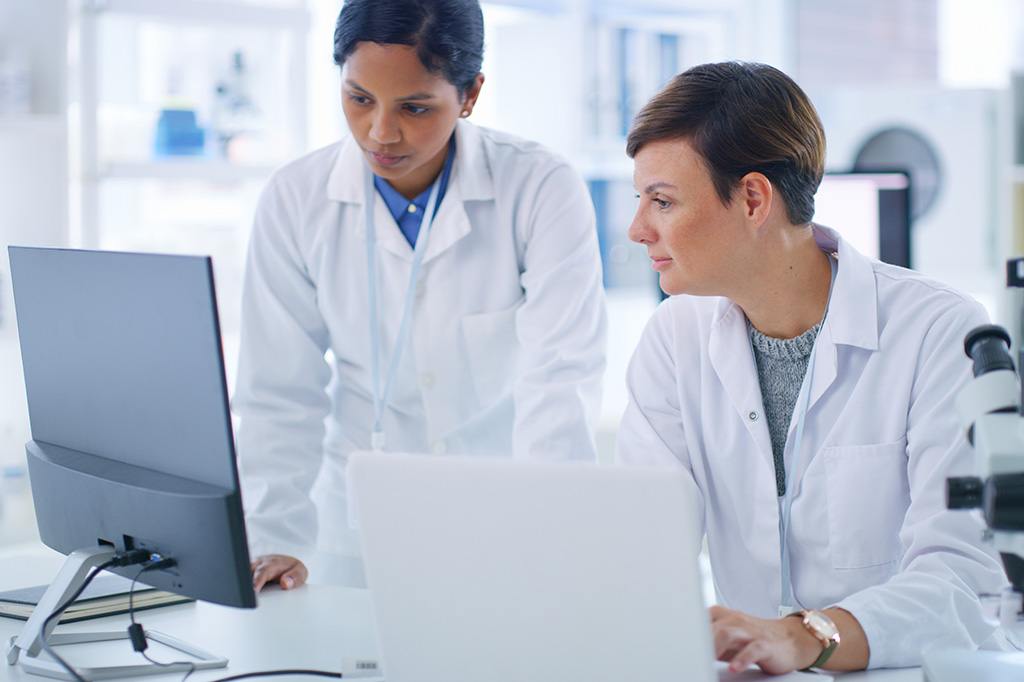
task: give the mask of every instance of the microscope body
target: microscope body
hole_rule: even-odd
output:
[[[999,553],[1011,585],[1001,597],[999,611],[1000,623],[1008,639],[1018,647],[1024,648],[1024,418],[1021,413],[1021,386],[1017,370],[1009,353],[1010,336],[1002,327],[985,325],[971,331],[964,340],[965,351],[972,360],[974,377],[957,397],[957,410],[974,453],[973,469],[976,475],[947,479],[947,506],[951,509],[982,509],[987,527],[986,538]]]
[[[975,470],[981,483],[981,504],[988,527],[987,537],[994,548],[999,552],[1012,587],[1002,597],[999,610],[1001,624],[1007,635],[1018,646],[1024,649],[1024,419],[1017,413],[986,414],[974,423]]]
[[[964,340],[965,351],[973,361],[973,378],[957,396],[957,410],[974,452],[973,475],[947,479],[946,496],[948,509],[982,509],[987,527],[985,537],[999,553],[1011,585],[1000,594],[998,611],[1000,627],[993,639],[996,650],[1017,648],[1017,652],[940,649],[923,652],[923,677],[928,682],[958,682],[977,679],[992,682],[1024,681],[1024,525],[1024,419],[1021,412],[1021,386],[1017,371],[1009,352],[1010,336],[1003,328],[986,324],[971,331]]]

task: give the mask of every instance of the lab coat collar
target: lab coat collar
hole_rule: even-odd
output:
[[[492,173],[485,151],[480,129],[468,121],[460,120],[456,128],[456,156],[454,162],[452,183],[457,184],[463,201],[487,201],[495,199],[495,191]]]
[[[465,201],[494,200],[494,186],[479,130],[467,121],[460,120],[456,127],[456,152],[451,176],[445,197],[440,206],[432,226],[423,262],[428,263],[472,231],[464,205]],[[336,160],[328,179],[327,188],[328,199],[362,206],[364,199],[364,174],[370,172],[364,161],[363,151],[350,135],[342,143]],[[405,260],[412,261],[413,251],[379,194],[375,193],[374,219],[377,230],[378,244],[387,251]],[[365,226],[361,226],[361,233],[365,235]]]
[[[329,200],[360,205],[363,203],[364,183],[363,174],[365,170],[363,152],[352,136],[347,136],[341,143],[334,165],[329,175],[327,185],[327,196]]]
[[[858,252],[833,229],[814,224],[814,237],[820,249],[836,254],[839,266],[833,289],[829,313],[826,321],[832,340],[836,344],[853,346],[873,351],[878,349],[878,330],[877,285],[871,260]]]
[[[877,295],[872,262],[847,244],[833,229],[813,225],[815,241],[823,251],[836,254],[839,264],[827,316],[814,347],[816,359],[813,372],[810,406],[814,405],[835,380],[837,373],[837,345],[844,344],[877,351],[878,345]],[[756,415],[764,410],[759,382],[749,378],[758,376],[745,315],[737,304],[724,297],[718,301],[713,318],[709,342],[710,361],[733,405],[758,447],[765,462],[774,468],[771,442],[766,422]],[[791,437],[796,417],[789,427]]]
[[[858,252],[833,229],[815,224],[813,230],[815,241],[822,250],[835,254],[839,265],[824,330],[824,336],[834,344],[854,346],[874,351],[878,349],[878,329],[877,288],[871,260]],[[746,339],[745,317],[740,307],[730,300],[724,297],[719,300],[714,316],[713,327],[732,324],[739,331],[738,322],[743,322],[743,335]]]
[[[708,349],[710,362],[738,415],[756,443],[766,463],[771,463],[772,454],[770,437],[765,420],[759,420],[757,414],[764,411],[759,382],[749,379],[758,376],[754,357],[749,339],[745,316],[741,308],[723,297],[718,304],[711,328]]]

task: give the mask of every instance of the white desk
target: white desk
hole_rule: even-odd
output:
[[[342,657],[377,657],[378,651],[368,591],[324,585],[311,585],[289,593],[272,588],[260,595],[258,608],[254,610],[235,609],[202,603],[183,605],[140,612],[137,619],[149,630],[156,630],[178,637],[213,653],[230,659],[229,668],[194,673],[188,682],[202,682],[231,674],[279,668],[310,668],[339,671]],[[49,551],[36,550],[0,555],[0,587],[5,589],[47,582],[55,573],[63,557]],[[70,662],[87,665],[140,663],[139,656],[132,651],[127,641],[64,647],[65,656]],[[919,669],[873,671],[842,676],[843,682],[918,682],[923,678]],[[127,626],[127,616],[114,616],[60,627],[62,632],[108,630],[120,630]],[[0,663],[0,679],[15,682],[42,682],[46,679],[26,674],[19,668]],[[22,622],[0,618],[0,638],[4,643],[21,630]],[[173,654],[154,645],[148,652],[155,660],[174,661]],[[140,678],[160,682],[178,682],[182,673]],[[294,678],[306,682],[322,678]]]

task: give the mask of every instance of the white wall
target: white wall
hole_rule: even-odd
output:
[[[23,463],[23,445],[28,437],[28,423],[10,283],[7,245],[65,245],[67,237],[68,203],[68,179],[66,101],[66,4],[64,0],[0,0],[0,60],[15,57],[29,62],[31,77],[32,101],[30,114],[0,118],[0,279],[0,468]]]
[[[66,22],[67,0],[0,0],[0,60],[7,58],[21,58],[30,62],[32,74],[32,112],[36,114],[63,114],[66,103],[65,91],[67,54],[66,45]]]

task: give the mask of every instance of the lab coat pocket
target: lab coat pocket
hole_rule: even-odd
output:
[[[495,403],[511,391],[513,383],[518,373],[518,352],[519,346],[516,331],[516,314],[520,303],[504,310],[467,315],[461,319],[462,332],[474,389],[481,407],[487,407]]]
[[[906,439],[895,442],[875,445],[829,447],[823,450],[826,468],[829,545],[832,564],[834,569],[856,569],[882,565],[899,560],[902,552],[899,535],[909,502],[907,471]]]

